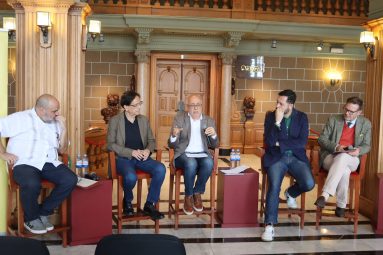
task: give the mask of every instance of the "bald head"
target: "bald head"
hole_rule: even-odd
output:
[[[201,117],[202,111],[202,97],[199,95],[193,94],[188,97],[188,101],[187,107],[188,105],[188,111],[190,115],[191,115],[193,119],[198,119]]]
[[[53,96],[49,94],[43,94],[36,100],[35,109],[38,116],[45,122],[52,122],[58,114],[58,113],[60,106],[58,100]]]

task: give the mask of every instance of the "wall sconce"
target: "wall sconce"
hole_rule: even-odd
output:
[[[90,34],[92,39],[93,39],[94,42],[95,40],[95,38],[100,34],[101,30],[101,21],[95,20],[90,20],[89,23],[89,30],[88,30]]]
[[[332,88],[333,87],[337,85],[340,85],[342,79],[342,75],[339,72],[335,71],[331,71],[327,73],[328,86],[329,84]]]
[[[48,12],[37,12],[37,25],[40,29],[41,30],[40,37],[40,45],[43,47],[50,47],[51,45],[51,33],[49,33],[49,29],[51,26],[50,13]]]
[[[13,17],[3,17],[3,28],[7,30],[8,30],[8,39],[11,40],[15,40],[16,36],[16,19]]]
[[[378,38],[375,38],[373,32],[369,31],[363,31],[365,32],[361,32],[360,37],[360,43],[362,43],[367,51],[369,51],[369,54],[371,58],[374,58],[375,42],[375,40]]]
[[[277,48],[277,40],[274,39],[273,41],[272,39],[271,48]]]
[[[324,46],[322,41],[320,41],[317,46],[317,48],[316,46],[317,51],[322,51]]]

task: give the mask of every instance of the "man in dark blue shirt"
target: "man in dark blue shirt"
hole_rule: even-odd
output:
[[[284,192],[287,202],[288,208],[297,208],[296,197],[303,193],[312,189],[315,185],[314,179],[310,168],[309,161],[306,155],[305,148],[308,136],[308,120],[306,114],[295,109],[294,106],[296,99],[296,95],[294,91],[290,90],[284,90],[279,92],[275,111],[266,114],[264,126],[264,136],[265,154],[262,160],[268,176],[268,189],[266,197],[265,224],[265,230],[261,237],[263,241],[272,241],[274,237],[274,224],[277,224],[278,215],[279,197],[282,182],[284,177],[287,172],[295,178],[296,182]]]

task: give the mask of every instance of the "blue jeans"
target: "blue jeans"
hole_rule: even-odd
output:
[[[46,163],[41,171],[33,166],[25,165],[18,165],[13,168],[14,176],[14,180],[20,185],[20,196],[24,211],[24,218],[25,222],[31,221],[36,219],[40,216],[47,216],[53,213],[53,210],[61,204],[70,194],[77,184],[77,177],[66,165],[62,164],[56,167],[51,163]],[[38,200],[41,188],[41,179],[45,179],[55,184],[54,188],[50,194],[39,207]]]
[[[185,153],[184,153],[175,159],[175,167],[184,169],[184,173],[185,195],[190,196],[194,194],[203,194],[205,191],[205,186],[212,172],[213,168],[213,160],[211,157],[197,158],[193,158],[187,157]],[[195,185],[194,184],[196,175],[198,175]]]
[[[162,163],[155,160],[149,157],[147,160],[143,161],[138,160],[132,157],[130,160],[126,158],[121,157],[117,157],[116,161],[117,173],[123,177],[123,185],[125,202],[130,203],[133,199],[133,193],[132,191],[136,184],[137,180],[136,169],[138,169],[148,173],[151,175],[151,183],[149,189],[147,197],[147,202],[157,203],[159,199],[161,187],[165,177],[166,168]]]
[[[304,192],[310,191],[314,188],[315,184],[314,178],[311,170],[309,165],[305,162],[299,160],[293,155],[287,155],[285,154],[280,160],[272,165],[266,170],[268,177],[268,191],[266,197],[265,222],[263,223],[268,224],[278,224],[278,216],[279,196],[282,182],[284,177],[287,172],[295,179],[295,183],[290,187],[289,187],[287,191],[290,196],[295,198]]]

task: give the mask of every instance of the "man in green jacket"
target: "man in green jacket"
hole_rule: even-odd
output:
[[[344,113],[330,117],[318,140],[321,147],[320,156],[320,164],[324,169],[328,170],[328,175],[320,197],[316,200],[315,205],[323,209],[330,195],[337,197],[337,206],[335,212],[336,216],[341,217],[345,216],[345,208],[347,203],[347,199],[349,182],[349,177],[352,172],[356,171],[360,162],[360,156],[370,151],[371,135],[371,122],[366,118],[361,116],[363,103],[362,99],[355,97],[349,97],[343,109]]]

